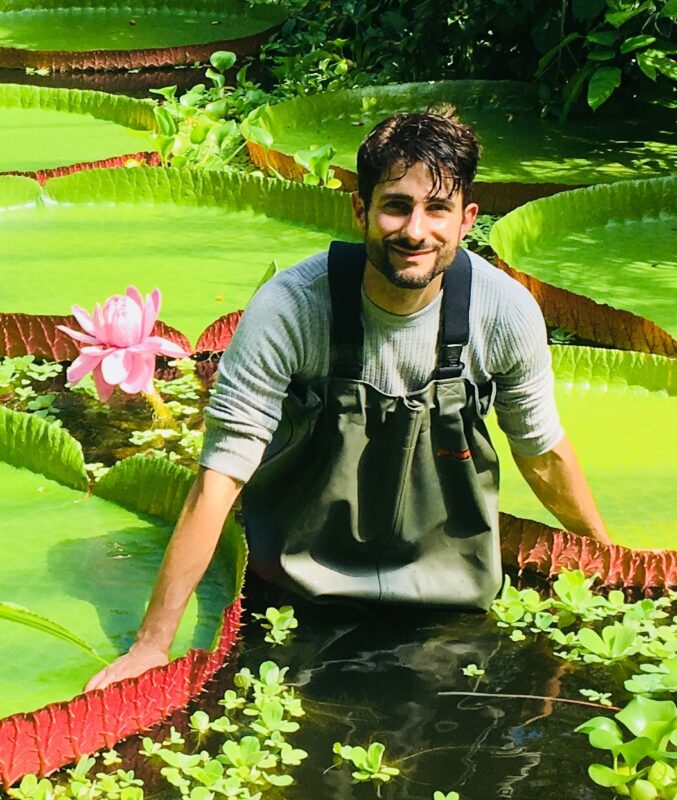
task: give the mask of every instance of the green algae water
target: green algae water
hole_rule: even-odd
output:
[[[265,8],[231,0],[222,9],[213,11],[192,8],[150,7],[143,8],[143,4],[112,4],[89,8],[34,8],[4,11],[0,23],[0,47],[47,51],[72,51],[152,49],[230,40],[258,34],[280,21],[282,16]]]
[[[0,171],[33,171],[72,164],[84,161],[99,160],[136,152],[154,150],[149,131],[133,130],[122,125],[83,114],[36,108],[0,108]]]
[[[330,234],[245,211],[232,211],[210,207],[100,203],[89,206],[81,203],[73,206],[62,204],[0,212],[0,244],[3,254],[3,291],[0,300],[0,311],[40,314],[68,314],[73,302],[90,310],[111,295],[123,293],[131,283],[145,293],[157,287],[164,293],[160,319],[184,332],[194,345],[200,333],[219,316],[244,306],[274,258],[283,269],[329,246]]]

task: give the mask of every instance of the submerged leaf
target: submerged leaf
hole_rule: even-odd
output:
[[[109,661],[100,656],[96,650],[75,634],[57,623],[22,606],[5,601],[0,601],[0,618],[30,627],[65,641],[79,648],[104,665],[108,665]]]

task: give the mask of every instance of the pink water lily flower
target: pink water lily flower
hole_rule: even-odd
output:
[[[190,355],[176,344],[160,336],[152,336],[151,332],[158,317],[161,301],[161,293],[157,288],[143,299],[139,291],[131,285],[124,295],[115,295],[107,300],[102,307],[97,303],[92,315],[77,305],[72,306],[72,312],[83,331],[77,331],[62,325],[56,326],[79,343],[80,354],[67,370],[67,378],[70,384],[78,383],[88,373],[92,373],[100,402],[105,402],[110,398],[116,386],[130,394],[142,393],[154,394],[153,379],[156,353],[179,359]]]

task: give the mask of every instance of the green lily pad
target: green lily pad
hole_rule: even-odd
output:
[[[653,322],[673,337],[677,337],[677,247],[677,178],[673,176],[648,180],[627,181],[561,193],[554,197],[537,200],[511,212],[495,224],[490,235],[490,243],[500,258],[512,267],[548,284],[634,314]]]
[[[512,81],[442,81],[382,86],[302,97],[273,106],[257,118],[256,125],[266,128],[273,135],[273,150],[291,156],[297,151],[330,143],[336,150],[333,164],[354,171],[356,152],[362,139],[376,123],[395,112],[425,110],[432,104],[446,103],[454,106],[459,117],[476,129],[484,148],[477,178],[479,182],[501,183],[512,182],[529,183],[592,184],[636,177],[639,169],[646,177],[674,172],[677,156],[677,138],[670,118],[656,110],[648,111],[639,118],[596,119],[589,121],[569,121],[563,126],[539,114],[537,97],[531,86]]]
[[[140,100],[98,92],[58,89],[7,84],[0,86],[0,172],[19,171],[27,172],[66,166],[81,162],[107,159],[125,154],[155,150],[149,134],[154,127],[151,101]]]
[[[145,293],[158,286],[163,292],[162,320],[184,332],[194,344],[200,333],[221,314],[244,306],[274,258],[284,268],[326,248],[333,235],[353,236],[351,204],[347,196],[284,182],[211,173],[143,168],[131,170],[91,170],[48,181],[43,192],[45,202],[32,207],[14,208],[1,215],[0,244],[3,254],[3,290],[0,300],[0,311],[46,314],[68,314],[73,303],[89,308],[133,284]],[[10,191],[0,178],[0,197],[10,207]]]
[[[251,5],[243,0],[199,0],[195,2],[136,0],[124,4],[82,0],[39,0],[35,3],[24,0],[9,0],[3,4],[2,23],[0,27],[0,47],[40,51],[57,51],[128,50],[166,48],[238,39],[258,34],[283,21],[286,15],[279,6]]]
[[[677,360],[653,355],[580,347],[552,347],[558,406],[564,428],[573,443],[614,543],[633,548],[659,548],[677,551],[677,516],[675,512],[674,487],[677,481],[675,454],[677,446]],[[510,456],[506,440],[491,418],[490,425],[492,438],[501,458],[501,510],[556,527],[562,527],[540,504],[522,478]]]
[[[191,472],[160,460],[132,459],[133,465],[121,461],[106,477],[106,496],[125,494],[120,502],[85,493],[86,480],[80,447],[69,434],[36,418],[0,408],[0,483],[4,486],[0,503],[0,545],[4,554],[0,565],[0,602],[19,605],[71,632],[108,661],[127,650],[139,625],[177,511],[178,501],[186,494]],[[69,641],[0,614],[0,717],[36,709],[48,703],[67,700],[80,692],[89,677],[100,668],[100,662]],[[241,536],[234,531],[228,542],[229,553],[220,553],[192,598],[172,649],[173,658],[194,647],[210,648],[219,627],[222,610],[239,593],[244,549]],[[129,482],[130,469],[143,497],[154,497],[156,515],[147,514],[135,493],[119,489]]]

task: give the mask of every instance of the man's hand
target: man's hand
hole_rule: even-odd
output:
[[[85,692],[104,688],[112,683],[138,676],[150,669],[168,664],[167,653],[155,647],[136,643],[130,648],[129,652],[118,658],[108,666],[92,677],[85,687]]]

